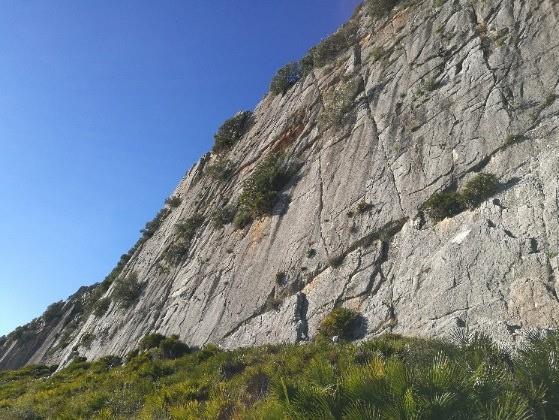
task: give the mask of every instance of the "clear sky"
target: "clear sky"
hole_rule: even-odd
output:
[[[0,336],[41,314],[49,303],[68,297],[80,287],[102,280],[120,258],[135,242],[144,223],[152,218],[186,171],[204,153],[211,148],[213,134],[222,121],[241,109],[252,109],[266,92],[271,78],[279,66],[302,56],[308,49],[345,22],[360,0],[95,0],[0,0],[0,233]]]

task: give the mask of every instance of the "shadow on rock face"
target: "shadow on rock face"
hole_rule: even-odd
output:
[[[363,315],[359,314],[358,314],[354,322],[354,328],[353,333],[351,338],[354,340],[360,339],[365,337],[366,333],[367,333],[368,321]]]

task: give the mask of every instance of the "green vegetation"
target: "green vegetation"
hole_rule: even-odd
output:
[[[173,335],[169,337],[156,333],[147,335],[139,342],[139,351],[149,351],[152,356],[163,359],[175,359],[183,356],[191,351],[188,346],[180,341],[178,335]],[[133,357],[137,356],[140,352],[134,352]]]
[[[194,238],[197,231],[204,223],[205,219],[201,214],[195,214],[185,220],[175,225],[175,229],[177,233],[177,242],[169,246],[169,247],[165,252],[164,257],[166,260],[176,264],[183,260],[190,250],[191,243]]]
[[[378,46],[373,48],[369,56],[373,61],[377,61],[384,56],[385,52],[382,47],[378,47]]]
[[[275,281],[278,286],[284,286],[287,280],[287,276],[285,272],[281,271],[280,271],[276,273]]]
[[[220,181],[224,181],[228,180],[231,176],[233,172],[233,168],[231,162],[226,159],[222,158],[217,160],[214,164],[208,166],[206,170],[208,175],[213,178]]]
[[[205,220],[203,216],[199,214],[195,214],[182,222],[178,223],[175,227],[178,234],[181,239],[185,242],[190,242],[194,238],[195,234],[199,227],[201,227]]]
[[[282,155],[276,153],[269,156],[260,162],[252,174],[243,184],[243,190],[240,196],[234,222],[237,227],[241,228],[251,223],[254,219],[271,213],[279,193],[293,175],[294,169],[288,165]]]
[[[160,357],[164,359],[175,359],[181,357],[190,352],[190,348],[185,344],[180,341],[178,336],[174,335],[172,337],[166,338],[160,342],[159,347]]]
[[[443,341],[406,338],[389,335],[358,344],[343,342],[335,344],[325,339],[303,345],[264,346],[225,352],[211,345],[173,360],[164,360],[149,352],[137,353],[122,367],[120,358],[110,356],[92,363],[77,358],[70,366],[52,375],[54,369],[41,366],[29,366],[20,370],[0,373],[0,418],[13,419],[79,418],[96,419],[114,418],[171,419],[444,419],[551,419],[559,417],[559,335],[553,332],[547,338],[531,338],[526,347],[515,355],[505,353],[484,336],[475,335],[453,344]]]
[[[93,312],[96,317],[100,317],[104,315],[107,311],[109,308],[111,303],[111,299],[108,297],[104,297],[99,299],[94,303]]]
[[[86,333],[82,335],[79,342],[79,346],[85,347],[85,348],[89,349],[94,341],[95,339],[96,338],[94,334],[90,333]]]
[[[142,350],[148,350],[154,348],[158,348],[161,342],[166,338],[164,335],[156,333],[152,333],[154,334],[149,334],[143,337],[139,344],[139,349]]]
[[[468,208],[472,209],[478,207],[481,203],[497,193],[499,185],[497,178],[491,174],[479,173],[465,185],[460,192],[448,192],[436,193],[429,198],[421,207],[429,217],[436,221],[440,221],[446,218],[455,216]]]
[[[373,208],[373,205],[367,202],[363,201],[362,201],[357,205],[357,209],[358,213],[363,214],[369,211]]]
[[[43,314],[42,316],[44,320],[48,323],[61,317],[63,313],[62,310],[64,306],[64,302],[62,301],[58,301],[48,306],[46,310]]]
[[[182,203],[182,199],[178,196],[175,195],[175,196],[170,197],[165,200],[165,204],[172,208],[174,208],[178,207]]]
[[[137,275],[133,273],[123,278],[119,278],[115,283],[112,293],[112,298],[123,307],[127,308],[134,304],[140,296],[144,287],[139,283]]]
[[[294,62],[286,65],[280,69],[278,71],[272,80],[270,86],[270,92],[275,95],[283,95],[304,76],[302,63],[298,62]]]
[[[228,224],[232,223],[234,219],[236,211],[236,208],[229,206],[225,206],[217,209],[213,212],[211,218],[213,225],[217,228],[221,228]]]
[[[497,193],[499,183],[497,179],[494,175],[481,173],[467,183],[461,191],[461,197],[464,204],[469,208],[477,208],[483,201]]]
[[[316,251],[314,248],[311,248],[306,251],[306,257],[310,259],[315,257],[317,252]]]
[[[275,95],[284,94],[300,80],[306,76],[315,68],[321,68],[331,63],[357,42],[357,26],[356,22],[352,20],[344,25],[336,32],[327,38],[323,40],[317,45],[309,50],[307,54],[302,59],[297,62],[290,63],[281,68],[272,79],[270,86],[270,92]]]
[[[349,121],[353,116],[351,112],[355,105],[355,100],[364,87],[362,79],[356,78],[343,80],[334,90],[325,94],[324,101],[325,108],[319,118],[319,124],[324,128],[334,125],[340,127]]]
[[[376,17],[382,17],[388,14],[395,7],[399,0],[366,0],[366,6],[368,11],[371,16]]]
[[[330,63],[335,59],[343,52],[347,51],[356,41],[357,23],[352,20],[344,25],[336,32],[329,37],[323,40],[317,45],[310,50],[306,59],[306,67],[308,67],[310,62],[312,62],[313,67],[318,68],[322,67]]]
[[[319,328],[319,332],[322,337],[330,339],[334,337],[338,337],[341,339],[349,340],[355,337],[355,332],[358,326],[359,318],[359,314],[352,310],[341,307],[337,307],[332,310],[322,321]]]
[[[464,207],[460,196],[461,195],[455,192],[444,192],[440,193],[436,193],[433,195],[424,203],[423,208],[429,217],[436,221],[440,221],[446,218],[455,216],[464,210]]]
[[[152,220],[145,225],[144,229],[141,230],[142,236],[140,241],[142,245],[145,241],[153,236],[159,228],[169,213],[169,208],[162,208],[158,213],[153,220]]]
[[[238,113],[233,117],[225,121],[214,136],[215,144],[214,142],[213,150],[215,153],[219,153],[228,150],[235,145],[248,130],[252,124],[253,120],[253,113],[250,111],[244,111]]]

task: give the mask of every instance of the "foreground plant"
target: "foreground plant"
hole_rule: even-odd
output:
[[[245,419],[504,419],[511,420],[559,418],[559,334],[553,333],[545,337],[533,337],[514,357],[505,352],[483,335],[464,336],[456,343],[387,335],[361,343],[342,342],[337,345],[326,339],[304,344],[246,348],[228,352],[211,345],[192,352],[174,336],[170,338],[155,334],[148,336],[139,343],[139,351],[131,354],[123,366],[119,357],[107,357],[91,363],[79,358],[54,375],[51,367],[29,366],[19,370],[0,373],[0,419],[101,418]]]

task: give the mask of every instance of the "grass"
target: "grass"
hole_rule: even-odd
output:
[[[359,344],[344,342],[336,344],[323,340],[301,345],[262,346],[226,352],[211,345],[173,360],[163,360],[152,357],[149,352],[140,353],[121,366],[117,357],[91,363],[78,359],[66,368],[52,375],[53,369],[40,366],[29,366],[19,370],[0,373],[0,418],[17,419],[29,418],[100,419],[110,418],[171,419],[429,419],[550,419],[559,417],[559,366],[556,355],[559,351],[559,336],[555,333],[545,338],[531,339],[526,347],[513,356],[501,350],[487,338],[477,335],[453,344],[444,341],[407,338],[390,335]]]

